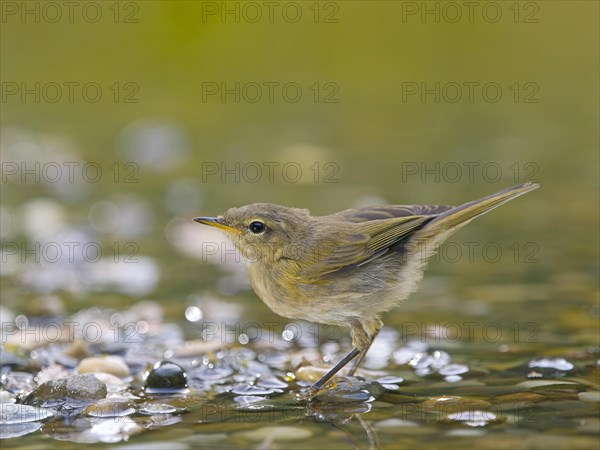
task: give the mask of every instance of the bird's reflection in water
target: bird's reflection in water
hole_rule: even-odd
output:
[[[366,448],[359,442],[367,440],[369,450],[380,448],[376,432],[371,425],[363,416],[371,410],[371,402],[378,396],[381,385],[377,383],[369,383],[356,378],[345,378],[331,388],[318,393],[307,405],[307,415],[320,422],[326,423],[341,432],[345,440],[356,449]],[[358,431],[352,424],[356,422],[361,425]]]
[[[313,405],[307,405],[307,415],[314,417],[317,421],[325,423],[340,431],[345,440],[356,449],[363,449],[366,447],[359,442],[364,441],[365,437],[368,442],[368,449],[373,450],[380,449],[378,437],[376,432],[372,426],[362,415],[370,411],[371,405],[367,403],[358,403],[360,404],[346,405],[335,404],[323,405],[319,405],[320,407]],[[348,427],[355,421],[360,425],[360,432],[352,427]]]

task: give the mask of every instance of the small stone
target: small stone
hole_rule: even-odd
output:
[[[374,426],[377,428],[389,428],[410,427],[419,427],[418,423],[397,418],[390,418],[375,423]]]
[[[53,364],[44,368],[37,373],[35,377],[35,380],[38,385],[42,384],[48,381],[55,380],[61,378],[67,378],[71,374],[62,366],[57,364]]]
[[[459,375],[448,375],[444,377],[444,380],[450,383],[456,383],[462,380],[463,378]]]
[[[570,362],[562,358],[541,358],[529,362],[529,368],[538,368],[555,369],[561,371],[568,371],[573,369],[574,365]]]
[[[139,412],[145,414],[150,415],[154,415],[171,414],[176,412],[177,408],[173,406],[168,404],[156,403],[150,403],[144,405]]]
[[[417,352],[413,357],[408,364],[415,369],[428,369],[436,362],[433,357],[429,355],[425,352]]]
[[[247,405],[253,403],[266,401],[265,397],[259,396],[245,395],[241,395],[243,396],[238,396],[234,398],[235,402],[241,405]]]
[[[279,427],[270,426],[259,428],[254,430],[237,433],[236,435],[255,442],[262,442],[264,441],[273,442],[277,441],[284,442],[296,441],[310,438],[313,434],[311,431],[304,428],[288,426],[277,426]]]
[[[484,400],[454,396],[443,396],[439,397],[433,397],[421,403],[423,409],[427,411],[440,412],[472,411],[476,409],[480,409],[485,410],[491,405],[489,401]]]
[[[187,341],[181,346],[175,349],[174,354],[175,357],[186,358],[196,356],[202,356],[208,353],[213,352],[225,346],[220,339],[214,339],[209,341],[201,340]]]
[[[496,414],[492,412],[488,411],[472,410],[462,411],[455,413],[449,414],[447,419],[464,422],[466,425],[474,427],[484,426],[488,423],[496,420],[497,418]]]
[[[397,376],[385,376],[377,379],[376,381],[382,384],[399,384],[404,382],[404,378]]]
[[[127,388],[128,384],[121,379],[111,374],[102,372],[97,372],[93,374],[95,375],[99,380],[105,384],[109,393],[114,393],[122,391]]]
[[[146,391],[150,393],[173,393],[180,392],[188,387],[187,380],[187,375],[183,368],[173,362],[167,361],[162,361],[155,364],[153,368],[148,375],[146,379],[145,386]]]
[[[580,392],[579,391],[578,396],[581,401],[588,402],[600,402],[600,391],[583,391],[585,392]]]
[[[274,389],[266,388],[253,385],[244,384],[235,387],[230,391],[233,393],[244,396],[250,396],[267,395],[272,394],[276,392]]]
[[[27,405],[6,403],[0,403],[0,424],[4,425],[40,421],[54,415],[54,411],[47,409],[43,409]]]
[[[298,381],[303,381],[312,383],[315,382],[328,372],[328,370],[323,368],[319,368],[312,366],[304,366],[296,370],[295,376]]]
[[[0,389],[0,403],[15,403],[16,401],[15,396],[11,393],[3,389]]]
[[[121,417],[130,415],[136,412],[135,405],[131,400],[125,399],[106,398],[92,405],[88,406],[85,410],[85,414],[92,417],[106,418],[107,417]]]
[[[397,365],[403,365],[407,364],[416,356],[417,350],[410,348],[406,347],[402,347],[395,351],[392,356]]]
[[[29,422],[25,423],[11,424],[3,425],[0,429],[0,439],[5,439],[18,437],[26,435],[36,431],[41,428],[43,424],[40,422]]]
[[[63,302],[59,297],[52,295],[48,295],[44,296],[38,297],[27,302],[26,306],[29,314],[34,317],[57,317],[66,314],[66,310]]]
[[[286,389],[288,386],[288,384],[276,378],[266,378],[264,379],[260,379],[257,385],[261,387],[275,389],[279,390],[282,389]]]
[[[41,385],[36,389],[26,398],[24,403],[34,406],[49,407],[76,406],[81,406],[106,397],[107,393],[106,385],[92,374],[85,375],[75,375],[70,377],[47,381]]]
[[[129,438],[129,436],[142,432],[143,428],[138,425],[135,421],[128,417],[122,417],[118,418],[94,419],[92,428],[83,432],[80,436],[80,441],[93,443],[98,442],[113,444]]]
[[[438,373],[444,376],[448,376],[459,375],[468,372],[469,369],[468,366],[460,364],[449,364],[439,369]]]
[[[493,402],[502,404],[507,403],[524,403],[522,402],[534,403],[539,402],[545,400],[545,396],[532,392],[520,392],[518,393],[508,394],[499,396],[494,399],[493,398]]]
[[[68,356],[78,360],[85,358],[91,357],[92,353],[89,348],[88,344],[82,339],[75,339],[64,351],[63,353]]]
[[[108,356],[84,358],[78,365],[77,370],[80,373],[88,373],[103,372],[111,374],[121,378],[126,378],[130,376],[130,371],[128,366],[122,357],[112,355]]]
[[[204,381],[218,381],[223,380],[232,375],[233,375],[234,371],[232,368],[225,366],[217,366],[215,367],[203,366],[189,375]]]
[[[0,345],[0,367],[3,369],[7,369],[19,371],[27,368],[29,364],[29,361],[18,357],[5,349],[4,345]],[[7,340],[3,344],[10,340],[11,334]],[[19,344],[18,339],[15,344]]]
[[[8,391],[14,394],[22,396],[26,395],[30,393],[34,390],[33,375],[27,372],[12,371],[2,375],[0,379],[4,388]]]
[[[436,369],[440,369],[446,367],[450,365],[451,359],[450,355],[444,351],[435,350],[432,355],[432,367]],[[441,369],[440,372],[441,374]]]

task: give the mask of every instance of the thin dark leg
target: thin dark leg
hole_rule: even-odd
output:
[[[367,347],[361,351],[361,352],[357,359],[355,360],[354,361],[352,366],[348,373],[348,376],[353,376],[356,371],[364,359],[369,350],[373,343],[379,332],[379,330],[377,330],[372,336],[370,341]]]
[[[321,378],[311,386],[310,391],[315,392],[319,391],[331,378],[360,353],[360,349],[355,348],[339,362],[328,372]]]

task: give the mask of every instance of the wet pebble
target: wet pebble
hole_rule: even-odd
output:
[[[16,400],[14,395],[11,393],[3,389],[0,389],[0,403],[15,403]]]
[[[18,371],[29,367],[30,361],[21,358],[6,350],[3,345],[0,348],[0,366],[4,369],[9,369]]]
[[[130,400],[122,398],[107,398],[85,408],[85,414],[91,417],[97,417],[101,418],[112,417],[122,417],[130,415],[136,412],[135,403]]]
[[[377,379],[377,383],[378,382],[387,390],[393,391],[397,391],[401,388],[397,385],[405,381],[402,377],[390,376],[384,376],[386,377],[381,377]]]
[[[449,364],[442,367],[438,371],[440,375],[447,376],[451,376],[458,375],[466,373],[469,369],[468,366],[460,364],[456,364],[452,363],[454,364]]]
[[[67,312],[63,302],[59,297],[52,295],[47,295],[34,298],[30,300],[26,303],[27,311],[29,314],[35,317],[56,317],[64,315]]]
[[[108,373],[121,378],[128,378],[130,375],[130,371],[128,366],[122,357],[113,355],[108,356],[84,358],[79,364],[77,368],[78,373],[90,373],[101,372]]]
[[[163,427],[166,427],[182,422],[182,416],[175,416],[171,414],[156,414],[149,417],[150,422],[144,426],[148,429],[155,429]]]
[[[578,396],[581,401],[588,402],[600,402],[600,391],[586,391],[584,392],[580,392],[579,391]]]
[[[211,381],[222,380],[230,376],[234,373],[233,369],[231,367],[223,366],[218,366],[212,367],[206,366],[202,366],[202,367],[193,371],[194,372],[189,375],[205,381]]]
[[[265,399],[265,397],[259,396],[245,395],[241,395],[243,396],[238,396],[234,398],[234,401],[239,404],[243,405],[257,402],[266,400]]]
[[[521,392],[519,393],[503,395],[492,399],[493,405],[491,409],[496,412],[505,411],[516,411],[517,415],[524,410],[528,408],[534,408],[540,402],[546,400],[545,396],[532,392]]]
[[[184,369],[172,362],[168,361],[162,361],[155,364],[153,368],[148,375],[145,382],[145,388],[147,393],[175,393],[182,392],[188,387],[187,380],[187,375]]]
[[[60,378],[66,378],[71,374],[62,366],[57,364],[53,364],[44,368],[37,373],[35,377],[35,381],[39,384],[42,384],[48,381],[53,380]]]
[[[26,395],[31,392],[34,388],[33,377],[31,373],[14,371],[6,374],[3,374],[0,380],[5,390],[17,395]]]
[[[68,356],[75,359],[80,360],[86,358],[91,357],[92,354],[86,341],[82,339],[75,339],[64,351],[63,353]]]
[[[272,394],[277,391],[274,389],[252,385],[243,384],[238,386],[237,386],[231,390],[231,392],[239,395],[246,396],[250,396],[267,395]]]
[[[43,424],[40,422],[26,422],[28,423],[3,424],[0,428],[0,439],[5,439],[19,437],[36,431],[41,428]]]
[[[549,386],[556,385],[576,385],[578,384],[570,381],[562,380],[529,380],[518,383],[517,386],[527,388],[533,388]]]
[[[529,402],[533,403],[545,400],[545,396],[532,392],[520,392],[518,393],[503,395],[497,397],[492,401],[496,404]]]
[[[461,376],[457,375],[449,375],[444,377],[444,380],[449,383],[456,383],[462,380],[463,379]]]
[[[486,409],[491,405],[490,402],[483,400],[470,398],[455,396],[442,396],[440,397],[435,397],[428,399],[421,403],[424,410],[428,411],[444,413],[447,412],[468,411],[472,411],[475,409]]]
[[[177,408],[173,406],[168,404],[158,403],[147,403],[140,408],[139,412],[144,414],[151,415],[156,415],[171,414],[177,412]]]
[[[209,341],[198,339],[200,340],[187,341],[181,346],[175,349],[174,356],[183,358],[185,357],[202,356],[208,353],[215,351],[225,346],[220,339],[207,340]]]
[[[308,382],[313,383],[320,379],[324,375],[328,372],[328,369],[311,366],[304,366],[296,370],[295,376],[298,381]]]
[[[424,352],[417,352],[413,357],[408,363],[412,367],[417,370],[421,370],[430,368],[434,362],[433,357]],[[425,372],[424,370],[424,374],[429,373],[429,371]]]
[[[402,427],[419,427],[418,423],[397,418],[388,418],[390,419],[385,419],[375,423],[374,426],[377,428],[387,428],[394,429]]]
[[[414,358],[417,351],[414,349],[407,347],[402,347],[395,351],[392,356],[395,363],[399,365],[403,365],[407,364]]]
[[[93,443],[97,442],[110,443],[116,443],[129,438],[129,436],[139,433],[144,430],[138,424],[128,417],[113,418],[103,419],[94,419],[94,424],[90,429],[83,432],[78,438],[78,442],[84,442]]]
[[[277,390],[286,389],[288,386],[288,384],[276,378],[268,378],[264,379],[260,379],[260,381],[256,384],[259,386],[265,388],[275,389]]]
[[[574,365],[570,362],[562,358],[543,358],[539,359],[535,359],[529,362],[529,368],[536,368],[555,369],[561,371],[568,371],[573,369]]]
[[[262,442],[266,440],[273,442],[285,442],[296,441],[310,438],[313,434],[311,431],[305,428],[288,426],[280,426],[276,427],[272,426],[263,427],[253,430],[236,433],[237,436],[256,442]]]
[[[33,406],[10,403],[0,403],[0,424],[4,425],[11,424],[15,424],[31,422],[37,422],[53,416],[54,414],[53,410],[38,408]]]
[[[436,369],[440,369],[448,366],[451,362],[451,358],[448,353],[444,351],[437,350],[432,353],[431,357],[432,361],[431,366]]]
[[[108,393],[113,393],[120,392],[124,390],[128,387],[128,383],[117,377],[111,374],[102,372],[95,372],[94,375],[95,376],[106,385]]]
[[[25,403],[33,406],[60,407],[65,406],[69,407],[74,406],[81,406],[106,397],[107,393],[106,385],[92,374],[76,375],[66,378],[48,381],[44,383],[37,388],[26,398]]]
[[[385,376],[377,379],[376,381],[382,384],[400,384],[404,382],[404,378],[397,376]]]
[[[497,418],[496,414],[490,411],[469,410],[467,411],[461,411],[456,413],[452,413],[448,415],[448,419],[456,421],[460,421],[464,423],[469,426],[476,427],[484,426],[490,422],[494,422]]]

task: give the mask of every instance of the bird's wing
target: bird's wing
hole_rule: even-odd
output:
[[[453,206],[443,205],[389,205],[385,206],[377,206],[345,210],[331,215],[328,217],[337,218],[355,223],[368,221],[411,216],[432,216],[440,214],[453,208]]]
[[[321,279],[325,279],[332,274],[341,271],[351,271],[387,253],[392,246],[419,229],[433,217],[429,215],[409,215],[384,219],[363,219],[361,224],[349,223],[348,218],[343,212],[333,216],[340,219],[338,227],[329,227],[330,231],[320,235],[319,245],[305,261],[299,275],[302,280],[310,282],[316,282]]]

